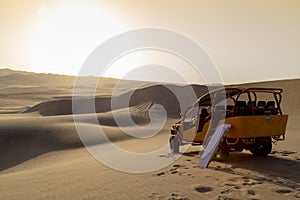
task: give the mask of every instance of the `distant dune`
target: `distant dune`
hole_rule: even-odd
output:
[[[229,161],[224,163],[212,162],[209,168],[204,170],[197,167],[199,159],[199,147],[193,147],[178,160],[170,166],[155,172],[136,175],[119,172],[109,168],[97,161],[84,149],[81,141],[76,131],[72,114],[72,94],[75,77],[50,74],[40,74],[0,69],[0,199],[53,199],[179,199],[270,199],[293,199],[300,198],[300,174],[299,170],[300,152],[299,144],[300,116],[300,79],[290,80],[282,80],[254,83],[248,83],[237,85],[243,87],[279,87],[284,89],[282,106],[283,112],[289,114],[289,120],[286,140],[278,144],[270,156],[266,158],[257,158],[246,152],[232,154]],[[176,91],[187,100],[190,98],[186,92],[190,87],[194,90],[197,98],[208,91],[207,86],[195,85],[187,86],[157,83],[151,83],[103,78],[99,83],[96,93],[95,104],[96,117],[99,123],[91,123],[94,114],[83,106],[78,115],[82,122],[80,125],[90,129],[100,126],[108,133],[107,137],[116,145],[129,151],[141,153],[155,150],[167,144],[171,124],[178,120],[180,112],[180,108],[178,100],[172,91]],[[156,136],[149,139],[136,139],[125,134],[115,120],[113,114],[120,115],[122,120],[122,126],[131,127],[131,119],[143,129],[147,124],[151,123],[149,113],[155,103],[163,106],[167,114],[166,124]],[[90,138],[89,145],[102,145],[105,141],[95,135]],[[94,101],[90,96],[76,98],[79,104]],[[130,119],[125,114],[128,98],[129,102]],[[154,113],[158,121],[163,120],[159,110]],[[118,82],[120,86],[112,97],[112,90]],[[132,93],[128,88],[135,88],[137,84],[141,86]],[[111,103],[112,99],[116,106],[113,113]],[[137,134],[143,134],[143,131],[137,131]],[[94,76],[86,79],[96,79]]]

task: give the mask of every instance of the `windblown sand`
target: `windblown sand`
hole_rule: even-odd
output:
[[[72,114],[72,96],[74,77],[45,74],[38,74],[12,71],[7,69],[1,69],[0,75],[0,199],[275,199],[295,199],[300,198],[300,138],[300,94],[300,80],[287,80],[246,84],[246,86],[269,87],[279,87],[284,89],[282,106],[284,113],[289,114],[289,118],[286,136],[286,140],[278,143],[268,157],[256,157],[246,151],[241,153],[231,153],[228,161],[224,162],[212,161],[207,169],[202,169],[198,167],[200,147],[191,147],[180,158],[170,165],[157,171],[139,174],[133,174],[117,171],[104,165],[89,154],[82,144],[76,131]],[[178,103],[165,87],[160,84],[147,84],[132,95],[130,102],[132,119],[142,126],[149,123],[148,109],[157,102],[162,105],[169,111],[165,126],[158,135],[148,140],[134,139],[125,135],[116,124],[110,111],[111,90],[118,81],[114,79],[103,79],[98,86],[96,104],[97,118],[113,143],[129,151],[136,152],[145,152],[154,150],[168,143],[169,132],[171,124],[178,120]],[[120,101],[128,95],[126,88],[134,88],[136,83],[132,81],[123,81],[120,88],[114,92]],[[207,90],[199,86],[193,86],[199,95]],[[91,114],[83,112],[80,117],[88,119]],[[184,86],[167,85],[173,87],[184,90]],[[86,122],[87,127],[96,126]]]

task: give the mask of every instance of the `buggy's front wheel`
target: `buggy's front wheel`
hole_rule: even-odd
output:
[[[226,161],[228,159],[229,155],[229,150],[219,148],[216,152],[213,158],[213,160],[220,161]]]

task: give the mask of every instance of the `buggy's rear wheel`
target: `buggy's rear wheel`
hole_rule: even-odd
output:
[[[272,148],[272,143],[271,139],[269,140],[268,140],[261,144],[257,146],[253,146],[255,147],[249,149],[252,154],[258,156],[265,156],[269,154],[271,152]]]
[[[179,153],[180,142],[178,136],[171,136],[169,139],[169,144],[170,148],[173,153]]]

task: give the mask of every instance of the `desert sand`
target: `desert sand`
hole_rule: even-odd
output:
[[[72,96],[74,77],[49,74],[40,74],[0,69],[0,199],[275,199],[295,199],[300,198],[300,138],[299,132],[300,128],[300,79],[273,81],[243,84],[247,86],[268,87],[279,87],[284,89],[282,106],[283,112],[289,115],[286,140],[278,143],[268,157],[255,157],[249,152],[231,153],[227,162],[212,161],[207,169],[202,169],[198,166],[200,146],[191,147],[180,158],[170,165],[162,169],[147,173],[135,174],[122,172],[109,168],[94,158],[83,146],[76,131],[72,114]],[[158,135],[146,141],[131,138],[123,134],[116,124],[110,111],[110,94],[117,80],[106,78],[98,83],[101,90],[97,91],[96,107],[97,117],[101,125],[109,134],[109,139],[117,145],[129,151],[138,152],[144,152],[155,149],[167,144],[171,125],[178,120],[179,116],[178,104],[162,84],[148,83],[134,94],[130,102],[133,120],[138,124],[143,125],[149,123],[149,118],[146,113],[153,103],[160,103],[170,111],[165,125]],[[120,99],[127,95],[126,90],[134,85],[134,81],[122,81],[123,88],[119,88],[115,93]],[[206,89],[200,86],[193,86],[199,95],[204,93]],[[82,113],[82,118],[89,118],[90,113]],[[183,90],[185,86],[168,85],[171,87],[177,87]],[[96,125],[86,123],[87,127]]]

